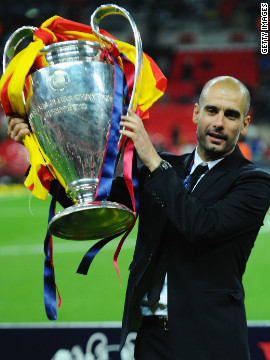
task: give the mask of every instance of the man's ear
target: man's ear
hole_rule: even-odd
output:
[[[250,116],[246,116],[244,119],[241,131],[240,132],[243,136],[246,132],[249,125],[251,119]]]
[[[196,124],[198,123],[200,108],[198,103],[197,102],[194,106],[193,115],[193,123]]]

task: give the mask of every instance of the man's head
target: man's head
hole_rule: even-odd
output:
[[[211,80],[205,84],[199,99],[199,104],[195,104],[193,117],[193,121],[197,126],[198,152],[201,158],[205,161],[214,160],[229,155],[234,149],[240,135],[245,133],[250,121],[250,116],[247,115],[249,110],[250,102],[250,95],[248,90],[245,85],[235,78],[227,76],[221,76]]]

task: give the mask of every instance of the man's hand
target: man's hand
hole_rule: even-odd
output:
[[[151,172],[158,167],[162,160],[156,151],[144,127],[143,122],[133,111],[129,109],[128,114],[121,117],[122,121],[119,124],[125,128],[120,130],[120,133],[127,136],[133,141],[138,154],[143,163],[148,167]]]
[[[12,116],[7,116],[7,120],[8,130],[7,132],[10,137],[17,142],[21,144],[23,144],[23,140],[25,136],[30,134],[29,126],[28,125],[23,118],[21,118],[16,115]]]

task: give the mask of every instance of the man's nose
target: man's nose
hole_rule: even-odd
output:
[[[224,123],[224,115],[223,111],[221,111],[215,116],[214,120],[213,125],[217,127],[223,127]]]

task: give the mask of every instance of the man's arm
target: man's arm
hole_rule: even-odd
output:
[[[270,176],[266,173],[254,167],[251,169],[247,168],[232,181],[231,174],[224,175],[222,181],[217,181],[207,193],[210,198],[213,197],[213,200],[208,200],[205,196],[204,201],[189,194],[172,167],[165,172],[161,172],[156,176],[145,183],[145,189],[154,203],[158,204],[157,198],[162,199],[164,206],[161,210],[165,213],[168,218],[174,225],[185,240],[191,243],[200,245],[218,242],[236,238],[249,232],[256,233],[263,224],[264,217],[269,207],[270,201]],[[205,205],[208,201],[210,205]]]

